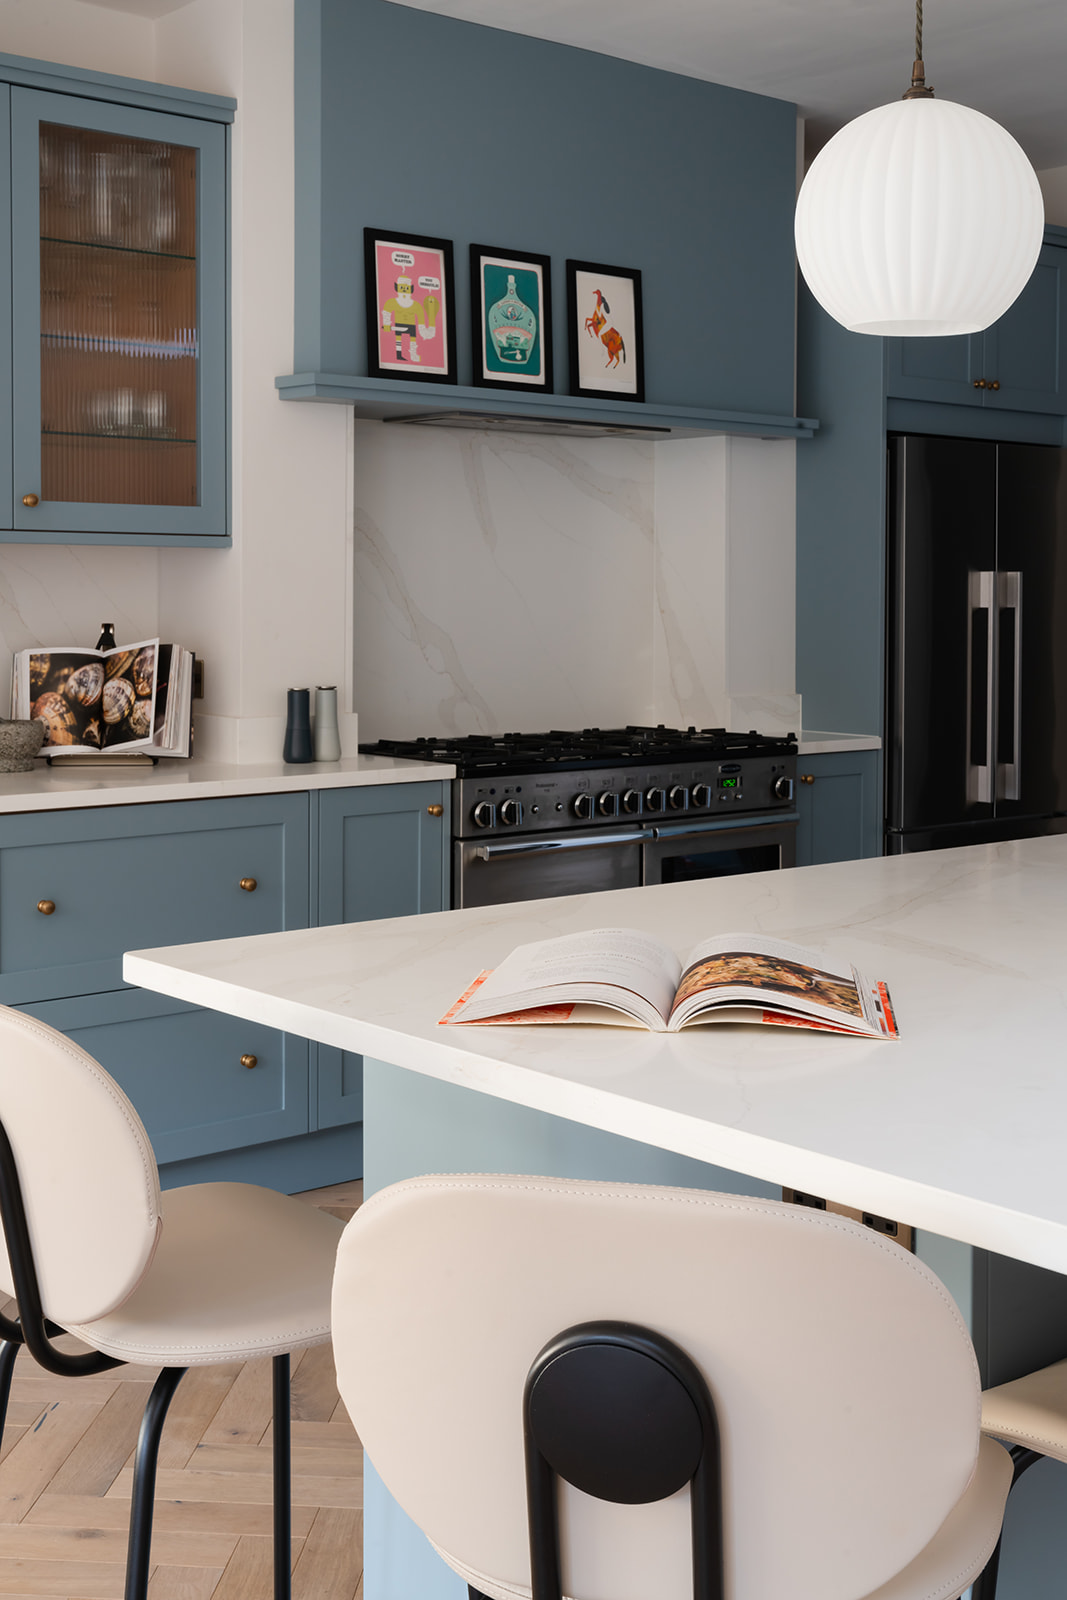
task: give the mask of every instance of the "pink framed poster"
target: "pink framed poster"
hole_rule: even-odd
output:
[[[365,249],[368,370],[370,376],[456,383],[456,354],[452,246],[451,241],[368,228],[364,230]]]

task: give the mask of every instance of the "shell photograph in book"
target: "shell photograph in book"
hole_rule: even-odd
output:
[[[153,727],[158,645],[153,643],[134,650],[117,652],[105,661],[78,662],[59,652],[30,653],[30,719],[41,721],[47,729],[43,749],[74,746],[104,749],[147,740]]]

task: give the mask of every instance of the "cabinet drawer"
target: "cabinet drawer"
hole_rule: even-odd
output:
[[[22,1010],[59,1029],[93,1055],[127,1092],[144,1122],[159,1164],[294,1136],[308,1132],[308,1041],[136,989],[113,993],[21,1006]],[[242,1062],[242,1058],[256,1058],[254,1067]]]
[[[124,950],[217,939],[308,925],[308,796],[300,794],[120,807],[0,819],[0,1001],[10,1004],[122,988],[121,959]]]

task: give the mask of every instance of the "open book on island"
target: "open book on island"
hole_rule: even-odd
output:
[[[727,933],[700,942],[682,965],[671,948],[644,932],[623,929],[598,929],[519,946],[495,970],[482,972],[440,1022],[445,1023],[495,1025],[554,1024],[615,1024],[672,1033],[691,1024],[756,1023],[818,1029],[872,1038],[898,1038],[892,1005],[884,982],[871,983],[852,966],[784,941],[751,934]]]
[[[183,756],[190,755],[193,660],[191,651],[156,639],[107,650],[65,647],[25,650],[15,655],[12,690],[12,717],[42,721],[47,731],[41,754],[101,758]]]

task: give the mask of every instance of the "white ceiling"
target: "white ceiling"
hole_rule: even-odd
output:
[[[813,149],[855,114],[900,96],[909,83],[914,50],[915,0],[400,0],[418,8],[588,48],[713,81],[794,101],[808,120]],[[1067,164],[1067,0],[925,0],[924,52],[928,78],[941,98],[963,102],[997,119],[1015,135],[1038,170]]]
[[[908,85],[914,46],[914,0],[398,0],[414,7],[583,47],[721,83],[794,101],[808,120],[809,152],[857,113],[898,97]],[[966,103],[997,119],[1014,134],[1038,170],[1067,164],[1067,0],[925,0],[924,52],[929,80],[941,97]],[[155,18],[180,8],[190,0],[84,0],[113,9]]]

